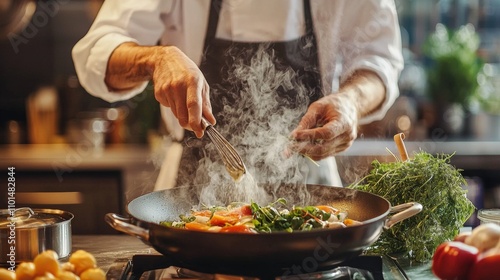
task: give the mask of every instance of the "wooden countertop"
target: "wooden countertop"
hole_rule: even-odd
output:
[[[28,144],[21,144],[17,145],[0,145],[0,166],[7,165],[16,165],[25,168],[38,169],[51,168],[51,164],[59,164],[71,166],[75,168],[80,168],[119,169],[133,165],[151,165],[152,152],[147,145],[138,145],[122,144],[110,145],[101,150],[97,150],[85,145],[53,144],[38,144],[34,145]]]
[[[73,252],[77,250],[81,249],[93,254],[97,261],[99,267],[106,271],[108,270],[110,266],[114,263],[116,259],[125,258],[129,258],[136,254],[158,254],[158,252],[151,247],[147,245],[137,238],[128,235],[120,234],[114,235],[72,235],[72,246]]]
[[[93,254],[96,258],[99,267],[107,272],[117,259],[129,258],[136,254],[159,254],[158,252],[134,237],[127,235],[116,234],[118,235],[75,235],[72,237],[73,243],[73,252],[80,249],[85,250]],[[411,265],[404,263],[402,265],[407,275],[412,279],[436,279],[433,275],[430,269],[430,262],[428,263]],[[384,267],[384,279],[403,279],[398,269],[392,263],[390,267]]]

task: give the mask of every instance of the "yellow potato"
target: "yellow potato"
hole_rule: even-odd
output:
[[[61,270],[66,271],[68,271],[74,273],[75,267],[73,264],[69,262],[66,262],[61,264]]]
[[[4,268],[0,268],[0,279],[5,280],[16,280],[16,275],[14,271],[10,271],[10,270]]]
[[[32,280],[35,276],[35,264],[32,262],[24,262],[20,264],[19,264],[16,269],[15,271],[16,277],[17,280]]]
[[[82,273],[80,276],[80,280],[106,280],[106,275],[104,271],[102,269],[98,268],[91,268],[82,272]]]
[[[57,279],[54,275],[48,272],[40,276],[35,277],[34,280],[50,280]]]
[[[34,262],[35,268],[35,275],[38,276],[45,276],[46,273],[49,273],[53,275],[58,275],[60,269],[60,265],[58,259],[58,255],[55,251],[49,250],[43,252],[36,256],[33,262]]]
[[[69,261],[70,263],[74,265],[74,272],[78,275],[79,275],[86,270],[91,268],[95,268],[97,264],[96,265],[96,260],[94,256],[91,254],[83,250],[77,250],[70,256]]]
[[[60,271],[57,278],[59,280],[80,280],[80,278],[76,275],[73,273],[69,271]]]

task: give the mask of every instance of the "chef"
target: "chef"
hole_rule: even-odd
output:
[[[203,169],[209,179],[214,177],[203,164],[213,153],[207,147],[201,122],[202,117],[215,126],[240,152],[249,170],[259,175],[272,169],[273,174],[267,174],[265,179],[284,177],[299,181],[337,186],[341,185],[333,156],[349,147],[356,138],[358,126],[382,118],[398,95],[397,80],[403,64],[399,28],[395,4],[392,0],[191,0],[147,0],[138,2],[131,0],[106,0],[103,4],[90,30],[74,47],[72,56],[81,85],[91,94],[111,102],[128,99],[142,92],[150,81],[154,84],[154,94],[162,109],[162,115],[173,141],[160,174],[171,174],[158,179],[156,189],[191,183]],[[216,158],[208,164],[214,165]]]

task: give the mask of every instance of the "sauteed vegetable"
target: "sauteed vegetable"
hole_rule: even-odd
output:
[[[304,231],[320,228],[337,228],[360,224],[362,222],[347,218],[347,212],[341,211],[329,205],[305,206],[303,207],[295,206],[290,209],[285,209],[286,200],[281,198],[276,201],[266,206],[260,206],[253,202],[249,204],[236,203],[223,207],[210,207],[200,210],[194,210],[188,215],[181,215],[179,220],[175,221],[166,221],[159,223],[166,226],[196,230],[219,232],[265,233],[285,231],[285,232]]]

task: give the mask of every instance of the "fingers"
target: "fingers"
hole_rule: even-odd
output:
[[[292,131],[291,136],[294,140],[299,141],[310,141],[314,139],[314,135],[316,132],[316,128],[322,127],[323,123],[321,119],[323,114],[321,107],[316,106],[316,103],[313,103],[309,108],[306,113],[302,118],[299,123],[296,129]]]
[[[201,120],[202,114],[210,122],[215,124],[215,119],[212,113],[209,95],[209,87],[202,73],[196,65],[179,50],[175,48],[168,48],[165,52],[158,60],[153,73],[153,82],[155,86],[155,97],[161,104],[170,108],[182,127],[186,129],[191,130],[200,138],[204,135],[204,129],[201,125]]]
[[[314,160],[320,160],[330,156],[332,156],[344,151],[351,146],[354,140],[349,137],[345,136],[341,136],[336,138],[329,141],[325,141],[321,139],[314,142],[295,142],[288,147],[287,151],[292,150],[300,154],[305,155],[309,157]]]
[[[202,108],[202,98],[204,89],[203,80],[194,85],[189,86],[187,90],[187,105],[186,103],[188,119],[187,121],[188,125],[198,138],[202,137],[204,133],[204,129],[201,124]]]
[[[329,97],[321,99],[311,105],[297,127],[291,134],[292,142],[288,149],[307,156],[315,160],[319,160],[334,155],[343,151],[350,147],[357,136],[357,115],[355,111],[351,110],[349,104],[338,102],[338,100]]]
[[[208,83],[205,81],[202,93],[202,114],[205,118],[207,120],[212,124],[214,125],[216,124],[216,120],[212,112],[212,108],[210,100],[210,89]]]

